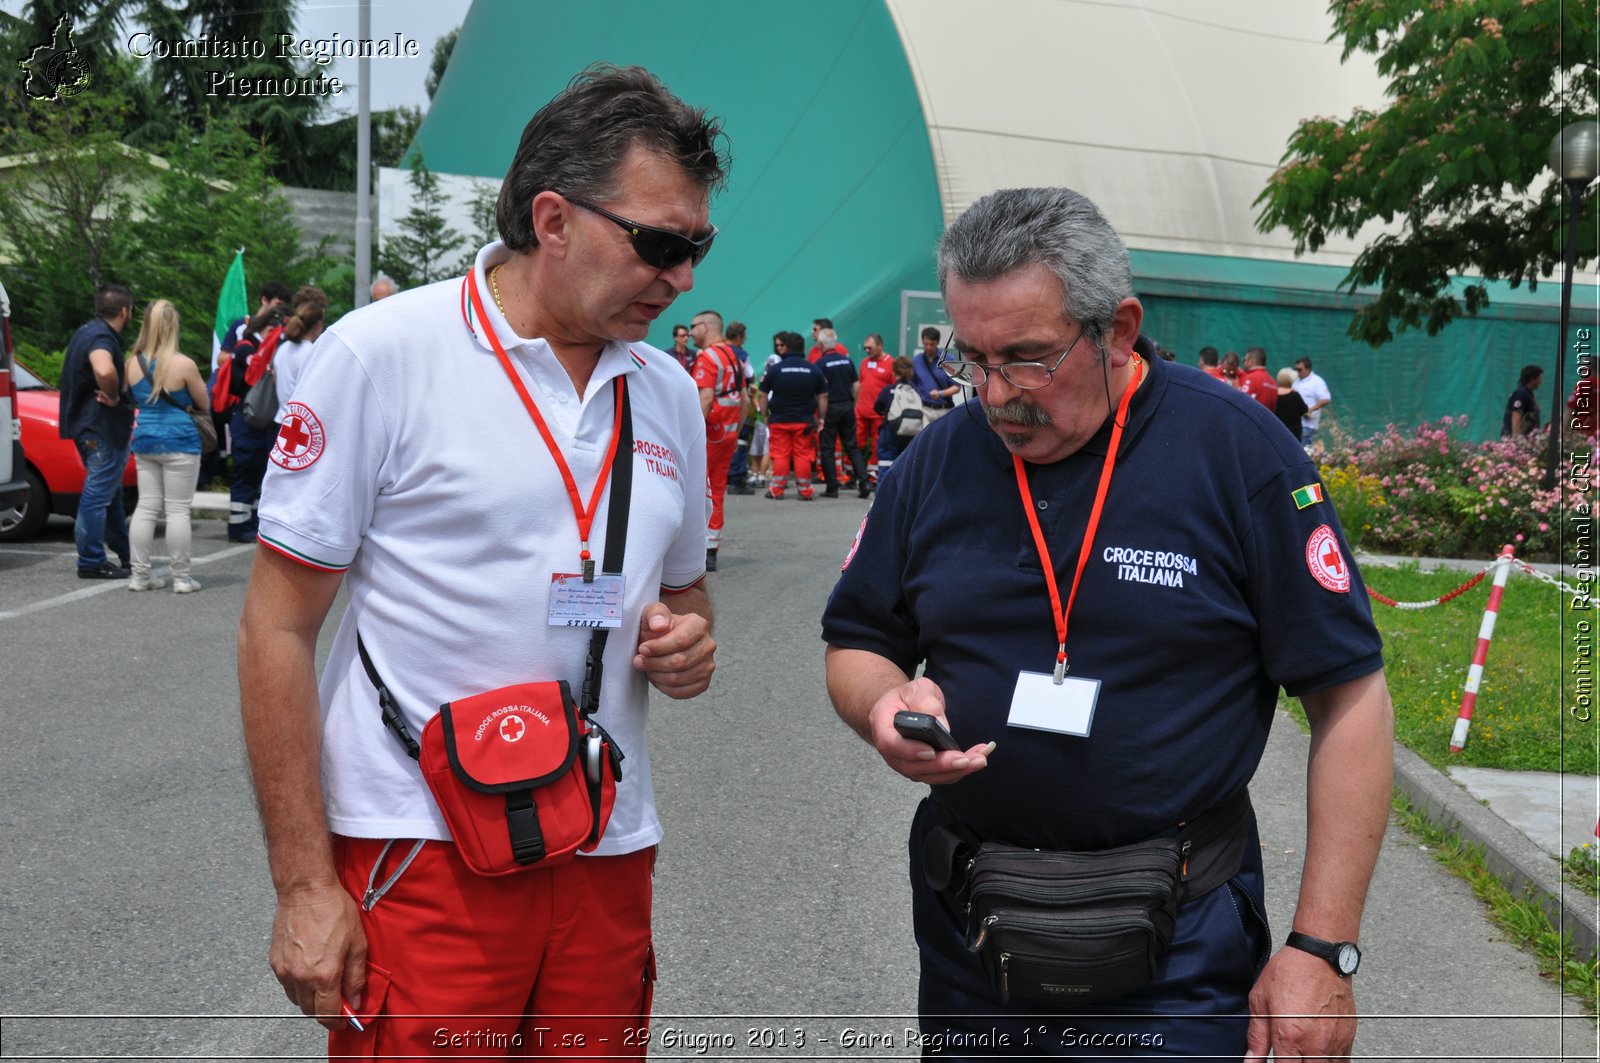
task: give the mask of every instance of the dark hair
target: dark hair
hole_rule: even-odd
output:
[[[914,369],[912,359],[902,354],[894,358],[892,364],[893,373],[897,381],[903,381],[910,380],[914,374]]]
[[[285,302],[291,301],[292,297],[291,290],[284,284],[280,282],[268,282],[261,287],[259,295],[261,301],[270,301],[279,300]]]
[[[496,204],[496,222],[502,241],[514,252],[528,251],[538,245],[531,214],[532,200],[544,190],[566,195],[600,202],[614,196],[617,167],[635,145],[663,154],[678,163],[692,180],[714,193],[724,184],[729,162],[720,121],[674,97],[654,74],[637,65],[624,68],[598,62],[579,72],[562,92],[540,109],[526,125]]]
[[[721,314],[715,310],[707,309],[701,311],[694,315],[696,317],[710,316],[715,318],[719,331],[723,326],[723,319]]]
[[[875,332],[867,335],[864,339],[869,339],[876,340],[881,348],[883,346],[884,340],[883,335]]]
[[[672,333],[675,339],[681,329],[686,337],[690,331],[688,325],[679,323],[672,326]]]
[[[1544,373],[1544,369],[1540,366],[1532,364],[1528,364],[1523,367],[1520,373],[1519,380],[1519,386],[1526,387],[1530,387],[1534,381],[1542,377]]]
[[[725,338],[737,345],[741,343],[747,336],[747,330],[745,325],[737,320],[728,324],[724,334]]]
[[[284,321],[284,336],[292,342],[298,342],[311,330],[323,322],[328,300],[326,295],[321,289],[308,285],[299,289],[292,297],[293,314]]]
[[[108,283],[97,288],[95,298],[95,315],[108,320],[115,317],[124,310],[132,308],[133,300],[131,290],[128,286],[118,283]]]
[[[812,320],[814,327],[821,329],[834,328],[831,318],[820,317]]]
[[[1311,358],[1306,356],[1302,356],[1296,360],[1295,364],[1297,367],[1303,365],[1305,369],[1310,370],[1314,367]]]
[[[805,347],[805,340],[798,332],[790,331],[782,333],[785,350],[790,353],[800,353],[804,351]]]
[[[929,326],[922,329],[920,335],[920,339],[932,339],[937,343],[941,338],[941,334],[939,329],[933,326]]]
[[[1209,365],[1213,366],[1217,365],[1219,356],[1217,350],[1213,347],[1207,346],[1200,349],[1198,353],[1198,361],[1201,366]]]
[[[1245,365],[1255,364],[1264,368],[1266,364],[1267,354],[1264,348],[1259,346],[1255,346],[1247,349],[1244,356]]]

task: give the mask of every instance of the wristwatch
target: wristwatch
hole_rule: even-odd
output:
[[[1292,930],[1285,941],[1287,946],[1296,948],[1327,961],[1341,977],[1349,977],[1357,972],[1361,959],[1361,952],[1355,943],[1347,941],[1341,942],[1331,942]]]

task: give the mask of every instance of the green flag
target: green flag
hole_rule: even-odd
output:
[[[248,316],[249,311],[243,254],[243,249],[238,251],[223,281],[217,304],[214,326],[214,353],[223,341],[229,324],[241,317]]]

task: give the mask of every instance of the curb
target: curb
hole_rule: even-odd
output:
[[[1600,951],[1600,934],[1597,930],[1596,910],[1600,901],[1562,882],[1556,861],[1516,829],[1471,796],[1468,791],[1413,752],[1396,743],[1394,753],[1395,788],[1409,797],[1414,808],[1440,829],[1459,835],[1465,842],[1483,847],[1487,867],[1516,895],[1527,897],[1541,906],[1558,932],[1571,934],[1573,955],[1591,962]]]
[[[230,496],[223,492],[197,492],[192,499],[191,514],[195,517],[216,518],[227,519],[230,511]]]

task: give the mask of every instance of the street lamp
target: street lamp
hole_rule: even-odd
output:
[[[1568,125],[1551,141],[1548,158],[1549,166],[1566,187],[1569,219],[1567,238],[1563,247],[1564,273],[1560,318],[1560,344],[1555,369],[1550,442],[1545,487],[1550,488],[1557,484],[1557,462],[1565,397],[1563,370],[1567,354],[1572,288],[1579,221],[1582,215],[1584,193],[1600,172],[1600,125],[1592,121],[1580,121]]]

